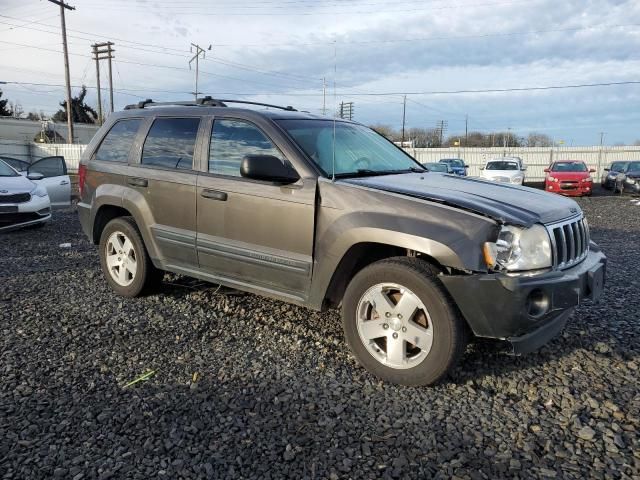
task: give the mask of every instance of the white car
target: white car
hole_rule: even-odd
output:
[[[481,170],[481,177],[487,180],[498,182],[522,185],[524,181],[524,171],[527,168],[522,165],[522,160],[508,157],[489,160]]]
[[[51,209],[70,205],[70,180],[66,171],[66,165],[62,157],[47,157],[29,166],[27,171],[21,173],[0,159],[0,232],[31,225],[42,225],[51,218]]]

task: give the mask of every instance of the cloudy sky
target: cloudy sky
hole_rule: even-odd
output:
[[[284,104],[318,113],[323,109],[323,78],[327,80],[326,111],[331,112],[339,101],[354,101],[355,119],[368,124],[402,125],[403,93],[407,93],[406,127],[434,127],[439,120],[448,121],[448,133],[464,133],[466,115],[470,131],[510,130],[524,136],[533,130],[574,145],[597,144],[603,131],[607,144],[640,140],[640,84],[561,89],[483,93],[430,93],[640,81],[640,2],[636,0],[455,0],[185,0],[76,0],[67,16],[72,84],[90,86],[89,103],[96,103],[95,66],[90,54],[92,43],[110,40],[115,43],[114,80],[116,110],[148,96],[157,100],[192,98],[195,74],[188,67],[190,42],[212,47],[201,62],[199,90],[206,94]],[[26,111],[39,110],[52,114],[64,96],[59,7],[45,0],[0,0],[0,82],[22,82],[0,85],[6,98],[20,102]],[[102,87],[107,85],[106,66],[103,62]]]

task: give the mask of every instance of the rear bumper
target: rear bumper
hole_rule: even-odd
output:
[[[570,269],[530,275],[482,274],[451,276],[442,276],[441,280],[451,295],[476,336],[510,341],[515,353],[525,353],[539,348],[561,331],[573,309],[586,298],[596,301],[602,293],[606,264],[606,257],[592,241],[589,254],[584,261]],[[535,300],[543,298],[545,307],[541,310],[535,310]]]

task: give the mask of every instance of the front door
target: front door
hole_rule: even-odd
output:
[[[43,175],[42,180],[32,180],[37,184],[45,187],[49,196],[52,208],[62,208],[70,205],[71,197],[71,186],[64,157],[60,156],[44,157],[29,166],[27,173],[39,173]]]
[[[197,172],[193,165],[196,152],[198,130],[200,121],[200,117],[157,117],[153,121],[142,147],[139,163],[132,164],[126,181],[129,187],[144,195],[152,220],[149,227],[163,263],[168,267],[186,267],[197,268],[197,257],[195,249],[196,231],[196,190]]]
[[[241,159],[248,154],[274,155],[288,162],[280,148],[256,125],[245,120],[226,118],[215,118],[212,129],[207,171],[199,176],[197,188],[197,248],[200,268],[206,272],[246,287],[255,287],[260,290],[300,299],[305,297],[311,279],[316,179],[304,178],[291,185],[282,185],[246,179],[240,176]]]

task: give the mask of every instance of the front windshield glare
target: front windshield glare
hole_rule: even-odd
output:
[[[514,162],[500,161],[496,162],[491,162],[487,164],[486,169],[489,170],[518,170],[518,164]]]
[[[558,162],[553,166],[552,171],[557,172],[586,172],[588,167],[582,162]]]
[[[347,176],[351,174],[379,173],[401,171],[409,171],[413,169],[421,169],[420,165],[410,157],[374,131],[361,125],[329,120],[295,119],[297,120],[279,120],[278,124],[286,131],[303,151],[308,155],[327,177],[332,177],[335,147],[335,174],[341,176]],[[334,140],[334,124],[335,126],[335,143]]]
[[[19,174],[15,172],[12,168],[2,161],[0,161],[0,177],[11,177],[18,176]]]

